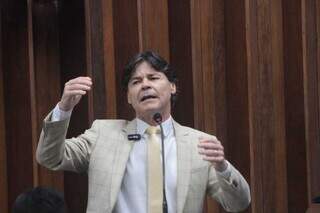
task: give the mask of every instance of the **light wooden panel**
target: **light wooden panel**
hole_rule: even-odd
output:
[[[246,0],[246,24],[248,28],[247,35],[248,79],[250,140],[251,152],[251,183],[253,199],[252,212],[266,213],[277,212],[282,213],[287,212],[286,175],[285,152],[285,136],[284,132],[285,128],[284,116],[283,64],[282,60],[283,56],[282,48],[282,12],[281,1]]]
[[[191,11],[192,63],[193,82],[194,106],[194,126],[198,129],[216,135],[221,141],[223,145],[227,144],[226,139],[226,99],[225,70],[225,56],[224,23],[224,14],[223,16],[224,5],[224,1],[191,1]],[[208,203],[207,212],[220,212],[218,204],[211,199],[208,199]]]
[[[106,98],[106,114],[107,118],[116,118],[117,113],[116,98],[116,76],[115,59],[114,40],[113,7],[113,0],[103,0],[102,3],[103,28],[103,35],[104,57],[104,61],[105,67],[104,67],[106,87],[105,85],[106,92],[105,90]]]
[[[139,29],[139,51],[148,50],[153,50],[159,53],[160,55],[168,60],[169,58],[169,44],[168,21],[168,1],[166,0],[151,1],[147,0],[137,0],[138,17]]]

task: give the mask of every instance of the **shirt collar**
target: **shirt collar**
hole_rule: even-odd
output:
[[[171,115],[168,119],[163,122],[162,121],[163,133],[165,137],[172,133],[173,133],[173,121]],[[137,132],[138,134],[143,135],[148,127],[150,126],[149,124],[138,118],[137,119]]]

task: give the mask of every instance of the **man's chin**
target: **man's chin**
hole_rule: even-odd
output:
[[[152,106],[148,107],[145,107],[139,114],[143,115],[144,116],[152,116],[156,113],[161,113],[162,110],[158,107]]]

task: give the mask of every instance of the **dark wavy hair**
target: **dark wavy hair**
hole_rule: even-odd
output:
[[[153,68],[157,71],[163,73],[171,83],[174,83],[177,87],[177,84],[178,80],[175,72],[166,60],[161,57],[160,55],[155,52],[151,51],[144,51],[134,56],[126,65],[124,69],[122,81],[122,86],[125,91],[127,91],[129,82],[138,65],[139,65],[143,62],[146,62]],[[176,101],[177,97],[177,93],[171,95],[171,105],[173,106]]]

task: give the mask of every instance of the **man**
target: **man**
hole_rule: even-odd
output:
[[[23,193],[18,196],[14,203],[13,208],[13,213],[65,213],[66,209],[64,199],[62,194],[52,189],[45,187],[37,187]]]
[[[80,100],[92,87],[92,80],[86,76],[73,79],[66,83],[62,97],[54,110],[46,117],[37,150],[37,158],[39,163],[53,170],[67,170],[79,172],[88,172],[89,180],[88,213],[102,213],[113,212],[122,213],[136,212],[140,213],[155,212],[162,212],[151,205],[159,206],[166,197],[169,213],[191,213],[202,212],[204,200],[207,194],[217,200],[228,211],[240,211],[246,208],[250,202],[250,193],[248,184],[241,175],[229,162],[225,160],[223,147],[216,137],[207,134],[178,124],[171,117],[171,103],[176,96],[176,76],[167,62],[154,52],[147,51],[137,55],[126,65],[123,81],[127,94],[128,103],[132,106],[137,116],[133,121],[119,120],[96,120],[91,128],[77,138],[65,139],[70,115],[72,110]],[[158,125],[154,118],[155,113],[161,113],[164,141],[164,157],[165,169],[164,173],[165,193],[153,188],[163,184],[159,182],[155,186],[150,183],[160,175],[150,178],[153,174],[149,171],[156,167],[156,163],[150,163],[149,146],[153,143],[147,132],[151,128]],[[149,197],[160,191],[160,200],[155,201]],[[131,136],[141,136],[135,140],[130,140]],[[157,157],[161,157],[160,150]]]

